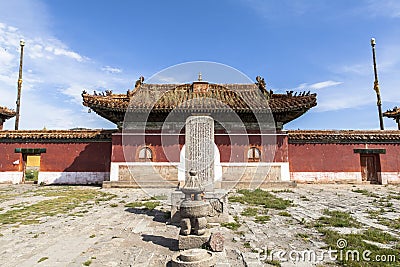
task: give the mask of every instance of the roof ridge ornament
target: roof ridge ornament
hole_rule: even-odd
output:
[[[143,78],[145,77],[141,76],[139,78],[135,83],[135,90],[138,86],[139,87],[143,84],[145,79]]]
[[[263,94],[269,99],[270,97],[273,93],[273,91],[272,90],[268,91],[266,87],[266,83],[263,77],[259,76],[257,76],[256,79],[257,82],[255,83]]]
[[[202,74],[200,71],[198,74],[198,81],[202,81]]]

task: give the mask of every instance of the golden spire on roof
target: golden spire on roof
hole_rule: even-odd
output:
[[[199,72],[198,77],[198,81],[202,81],[202,76],[201,72]]]

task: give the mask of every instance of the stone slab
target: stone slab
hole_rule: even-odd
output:
[[[180,250],[190,249],[197,248],[201,248],[208,243],[208,242],[210,238],[210,233],[208,232],[205,234],[200,236],[192,235],[185,236],[183,235],[179,235],[178,240],[178,246]]]

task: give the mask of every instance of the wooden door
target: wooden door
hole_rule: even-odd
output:
[[[375,184],[379,183],[378,178],[378,169],[376,155],[360,155],[361,165],[362,182],[363,181],[368,181],[371,183]]]

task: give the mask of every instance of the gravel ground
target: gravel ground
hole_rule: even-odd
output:
[[[91,199],[75,208],[53,216],[46,214],[41,217],[38,224],[21,224],[26,218],[12,224],[0,224],[0,266],[165,266],[177,249],[178,227],[169,223],[168,218],[169,207],[168,200],[162,200],[154,210],[144,209],[140,207],[125,207],[126,204],[150,198],[148,193],[154,196],[169,196],[171,192],[165,189],[153,189],[147,192],[137,189],[103,189],[95,187],[73,187],[53,186],[39,187],[35,185],[0,185],[0,215],[51,199],[57,198],[57,194],[53,195],[37,194],[38,190],[64,191],[73,190],[89,190],[116,195],[112,198],[100,201]],[[390,228],[378,222],[377,217],[396,219],[400,217],[400,200],[396,198],[379,202],[377,199],[385,199],[389,196],[400,196],[400,188],[396,186],[362,185],[327,185],[300,185],[286,190],[276,189],[272,193],[279,197],[292,200],[294,205],[286,209],[286,214],[279,210],[259,208],[259,213],[265,212],[271,220],[257,223],[254,216],[243,216],[242,213],[248,206],[238,203],[230,203],[229,211],[231,216],[231,222],[238,221],[240,226],[236,231],[216,225],[211,228],[211,232],[221,232],[225,238],[225,251],[218,254],[218,266],[268,266],[266,262],[261,263],[264,251],[310,251],[321,252],[326,245],[320,233],[309,225],[323,215],[325,209],[348,212],[365,227],[375,227],[400,238],[400,231],[394,228]],[[323,260],[305,261],[285,261],[281,259],[281,266],[333,266],[338,265],[325,257]],[[356,232],[360,229],[342,228],[343,232]]]

